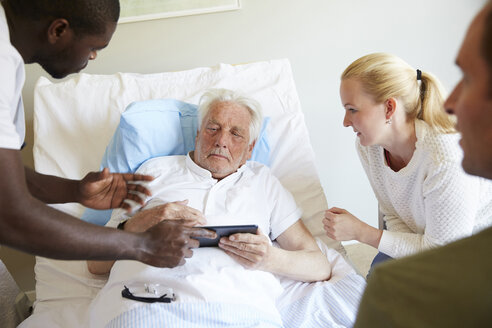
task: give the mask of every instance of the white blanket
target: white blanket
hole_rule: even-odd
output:
[[[358,275],[339,253],[327,247],[321,241],[317,242],[333,266],[332,278],[328,281],[315,283],[304,283],[286,279],[280,279],[283,290],[277,300],[277,307],[281,315],[284,327],[351,327],[354,321],[359,301],[365,286],[365,279]],[[82,327],[89,327],[89,311],[91,303],[97,292],[104,286],[104,281],[88,272],[84,261],[59,261],[42,259],[45,269],[49,268],[53,275],[53,281],[38,282],[37,289],[44,288],[48,289],[53,286],[65,289],[65,297],[58,296],[57,299],[38,303],[33,314],[18,327],[22,328],[43,327]],[[100,306],[101,313],[106,311],[110,312],[114,304],[106,304]],[[109,318],[102,314],[92,318],[95,322],[103,322]],[[139,305],[136,301],[128,307],[122,309],[120,313]],[[221,299],[220,295],[211,295],[210,298]],[[119,287],[114,289],[118,292]]]
[[[167,308],[175,304],[184,305],[207,303],[211,304],[240,305],[254,309],[280,321],[280,317],[275,306],[275,300],[283,292],[279,281],[273,274],[258,270],[250,270],[246,269],[220,249],[216,247],[194,249],[193,258],[187,259],[186,264],[172,269],[164,268],[156,268],[134,261],[117,261],[113,267],[107,283],[94,299],[90,312],[91,320],[91,327],[103,327],[114,318],[135,308],[143,307],[148,305],[137,301],[131,300],[120,297],[124,286],[142,286],[146,285],[165,287],[171,287],[177,299],[170,304],[157,304]],[[133,319],[147,315],[141,311],[134,311],[132,315]]]

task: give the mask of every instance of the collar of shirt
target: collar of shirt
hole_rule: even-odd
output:
[[[215,183],[222,181],[226,181],[234,183],[244,176],[248,176],[253,173],[248,167],[247,163],[239,167],[237,171],[220,180],[213,178],[211,172],[201,167],[194,162],[189,152],[186,157],[186,167],[192,174],[196,176],[201,180],[211,180]]]

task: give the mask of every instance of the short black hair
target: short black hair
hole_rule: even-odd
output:
[[[30,19],[39,20],[46,18],[63,18],[67,20],[74,31],[77,35],[97,35],[105,33],[106,27],[109,22],[117,23],[120,13],[120,7],[119,0],[4,0],[11,7],[14,14],[18,16]]]

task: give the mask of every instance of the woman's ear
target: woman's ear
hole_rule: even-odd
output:
[[[389,120],[394,114],[396,110],[397,102],[395,98],[388,98],[385,102],[385,115],[387,120]]]

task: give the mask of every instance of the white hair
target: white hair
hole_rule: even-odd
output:
[[[217,102],[230,102],[244,107],[249,111],[251,118],[249,129],[250,138],[249,143],[250,144],[256,140],[259,136],[261,129],[263,118],[262,110],[260,105],[257,101],[242,94],[236,91],[225,89],[209,89],[200,97],[198,112],[199,110],[199,115],[198,128],[200,129],[202,122],[207,115],[213,104]]]

